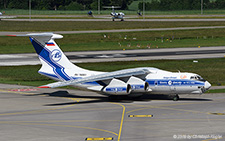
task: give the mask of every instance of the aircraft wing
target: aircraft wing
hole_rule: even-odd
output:
[[[142,68],[137,68],[133,69],[128,69],[117,71],[105,73],[97,75],[86,77],[78,79],[67,81],[58,82],[52,83],[38,87],[41,88],[53,88],[67,86],[72,85],[76,85],[89,82],[101,81],[108,80],[112,80],[114,78],[120,78],[129,77],[133,76],[146,75],[150,73],[151,73],[148,69]]]

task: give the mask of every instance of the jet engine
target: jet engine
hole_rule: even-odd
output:
[[[112,79],[109,84],[109,85],[106,86],[103,90],[103,92],[108,94],[115,95],[127,95],[131,93],[131,86],[130,84],[126,84],[126,83],[120,80],[116,79]]]
[[[150,91],[149,85],[148,82],[146,82],[139,78],[132,76],[131,76],[127,82],[127,84],[130,84],[131,85],[132,93],[135,92],[146,92]]]
[[[125,14],[121,12],[120,11],[119,15],[124,16]]]

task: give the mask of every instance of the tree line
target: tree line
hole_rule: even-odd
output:
[[[172,10],[170,11],[181,10],[200,10],[201,6],[201,0],[153,0],[150,2],[146,2],[145,5],[145,10],[158,10],[164,11]],[[203,8],[206,9],[225,9],[225,0],[203,0]],[[138,8],[141,10],[143,10],[143,2],[141,2],[138,4]]]
[[[29,1],[31,1],[31,3],[32,9],[39,10],[97,10],[98,8],[98,0],[0,0],[0,9],[28,9],[29,7]],[[199,10],[201,6],[201,0],[153,0],[150,2],[145,2],[145,10],[195,10]],[[128,5],[132,3],[133,0],[100,0],[101,9],[103,9],[103,6],[108,6],[112,5],[117,6],[121,6],[122,11],[123,10],[129,10]],[[225,0],[203,0],[203,5],[204,9],[224,9],[225,7]],[[141,10],[143,10],[143,2],[139,2],[138,7]]]
[[[84,10],[88,9],[93,10],[97,10],[98,8],[98,0],[31,0],[31,4],[32,9],[39,10]],[[0,0],[0,8],[3,9],[28,9],[29,7],[29,2],[30,0]],[[103,7],[101,6],[111,6],[109,5],[121,6],[121,9],[125,10],[128,9],[128,5],[134,0],[100,0],[100,4],[102,9]]]

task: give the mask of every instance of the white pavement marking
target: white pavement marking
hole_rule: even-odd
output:
[[[1,55],[0,54],[0,59],[7,59],[20,58],[28,58],[28,56],[25,56],[13,54],[3,55],[5,54]]]

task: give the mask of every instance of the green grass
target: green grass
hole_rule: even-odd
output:
[[[214,17],[208,16],[192,16],[194,15],[189,16],[185,16],[181,15],[183,16],[172,16],[168,17],[164,16],[160,17],[161,16],[154,17],[156,16],[144,16],[146,17],[139,16],[139,17],[137,16],[129,17],[129,19],[144,19],[142,18],[149,19],[225,19],[225,17],[223,16],[212,16]],[[100,17],[92,17],[82,16],[76,17],[70,16],[72,17],[66,16],[46,16],[42,15],[44,16],[32,16],[31,19],[103,19]],[[19,16],[21,17],[16,17],[16,19],[29,19],[29,17],[25,16]],[[110,18],[109,16],[108,18]],[[109,19],[108,21],[110,21]],[[125,21],[127,21],[126,19]]]
[[[225,22],[143,22],[145,21],[139,22],[131,21],[120,22],[102,21],[75,21],[77,22],[71,21],[47,21],[43,22],[39,21],[32,22],[26,21],[15,21],[17,22],[11,21],[1,21],[0,31],[32,31],[32,32],[36,31],[40,32],[41,31],[74,31],[89,30],[118,29],[129,29],[150,28],[160,28],[181,27],[189,27],[210,26],[224,26]]]
[[[218,59],[200,59],[199,58],[198,63],[193,63],[192,60],[165,60],[143,61],[130,61],[125,63],[123,62],[116,62],[88,63],[82,63],[76,64],[79,66],[88,69],[92,70],[105,71],[113,71],[121,69],[140,67],[154,67],[170,71],[176,72],[179,70],[182,72],[191,72],[196,73],[200,75],[207,80],[213,85],[225,85],[225,73],[221,73],[225,71],[225,58],[220,58]],[[53,82],[53,81],[37,73],[40,67],[40,65],[36,65],[38,66],[18,66],[4,67],[0,67],[0,83],[16,84],[38,86],[46,84]]]
[[[104,39],[104,33],[86,34],[74,34],[62,35],[65,37],[56,41],[62,50],[67,52],[70,51],[82,51],[105,50],[114,50],[131,49],[146,49],[147,45],[151,45],[151,48],[167,48],[183,47],[214,46],[221,46],[225,45],[225,29],[210,29],[206,30],[195,30],[173,31],[166,31],[144,32],[139,32],[117,33],[106,33],[107,37]],[[14,37],[0,36],[0,54],[19,53],[30,53],[35,51],[28,38],[29,37]],[[163,42],[160,40],[163,36]],[[140,48],[137,47],[137,45],[141,45]],[[132,47],[128,47],[129,44]],[[126,37],[126,39],[123,38]]]
[[[150,28],[160,28],[181,27],[188,27],[209,26],[220,26],[225,25],[225,23],[223,22],[139,22],[139,23],[131,21],[129,23],[128,21],[122,22],[100,21],[84,21],[86,22],[79,21],[75,22],[65,21],[57,21],[59,22],[53,21],[48,21],[43,22],[37,21],[33,22],[21,21],[11,22],[13,21],[1,21],[0,31],[51,31],[72,31],[89,30],[93,30],[114,29],[129,29]]]
[[[138,9],[138,5],[141,1],[142,4],[143,0],[134,0],[129,6],[128,4],[128,9],[131,10],[137,11]],[[152,0],[145,0],[146,4],[147,2],[151,3]]]
[[[40,66],[18,66],[16,67],[0,67],[0,83],[15,84],[21,85],[38,86],[41,84],[54,82],[46,77],[42,76],[36,72],[39,70]]]
[[[32,15],[87,15],[87,12],[90,10],[88,9],[86,10],[81,11],[77,11],[53,10],[32,10]],[[201,14],[200,7],[199,10],[189,10],[171,11],[145,11],[146,15],[199,15]],[[15,9],[2,9],[1,12],[5,11],[5,14],[8,15],[29,15],[29,10]],[[127,15],[136,15],[137,13],[137,6],[134,6],[139,3],[130,4],[131,10],[121,10],[119,9],[115,11],[120,12],[122,12],[126,14]],[[224,9],[218,10],[214,9],[216,10],[204,10],[204,15],[220,15],[225,14],[225,10]],[[104,9],[103,11],[102,9],[100,14],[109,15],[110,12],[111,14],[111,10],[107,9]],[[92,11],[94,15],[98,15],[98,11],[96,10],[92,10]]]
[[[225,93],[225,89],[213,89],[208,91],[206,92],[208,93]]]

